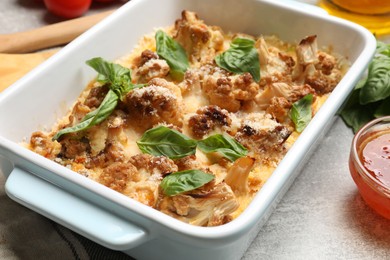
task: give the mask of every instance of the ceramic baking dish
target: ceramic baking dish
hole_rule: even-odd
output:
[[[18,202],[106,247],[122,251],[138,259],[240,259],[278,202],[300,171],[311,151],[329,126],[338,110],[366,68],[374,52],[376,44],[374,37],[366,30],[359,26],[315,11],[311,8],[282,1],[237,0],[132,0],[109,17],[98,24],[5,91],[0,96],[0,169],[7,178],[6,185],[7,194]],[[152,32],[154,28],[173,24],[183,9],[195,11],[207,23],[221,26],[225,31],[243,32],[255,35],[266,34],[275,34],[285,41],[295,42],[311,34],[318,34],[319,46],[332,46],[335,51],[349,58],[351,65],[350,69],[246,210],[235,220],[225,225],[216,227],[197,227],[181,222],[71,171],[20,146],[21,142],[30,136],[33,131],[53,125],[57,118],[63,116],[85,86],[97,75],[85,65],[85,61],[97,55],[108,60],[114,60],[129,53],[142,35]]]

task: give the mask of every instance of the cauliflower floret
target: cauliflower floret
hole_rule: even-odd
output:
[[[229,169],[225,178],[225,182],[230,186],[235,193],[239,195],[241,194],[245,195],[249,192],[248,181],[248,177],[250,172],[254,165],[255,161],[256,160],[250,157],[246,156],[238,159],[237,159]]]
[[[116,162],[104,168],[98,179],[100,183],[110,188],[122,193],[126,188],[131,181],[136,182],[140,181],[141,177],[137,169],[132,163],[126,163]]]
[[[129,161],[131,164],[135,166],[140,175],[140,181],[136,182],[131,182],[129,184],[124,192],[126,195],[142,203],[150,206],[155,207],[158,202],[159,196],[159,187],[164,175],[169,173],[176,172],[178,168],[171,159],[166,157],[162,156],[157,157],[146,154],[137,154],[139,155],[132,156]]]
[[[144,50],[141,54],[138,67],[134,70],[135,72],[133,77],[136,82],[141,83],[146,83],[155,78],[163,78],[169,74],[170,68],[168,64],[165,60],[159,58],[157,54],[149,50]]]
[[[141,126],[144,131],[159,123],[166,123],[181,126],[182,124],[182,109],[180,103],[180,97],[170,89],[161,85],[163,84],[155,85],[153,84],[148,86],[134,90],[127,94],[124,103],[129,114],[130,120],[134,120],[136,121],[135,125]]]
[[[202,62],[211,61],[215,55],[216,51],[221,51],[223,47],[223,36],[221,31],[218,27],[212,26],[207,26],[203,21],[199,19],[196,13],[187,11],[182,11],[182,18],[175,22],[175,28],[176,32],[173,38],[180,43],[186,51],[190,58],[190,62]]]
[[[337,66],[337,60],[330,55],[318,50],[316,36],[309,36],[303,39],[296,48],[296,52],[298,60],[298,63],[293,72],[293,80],[299,84],[309,84],[318,94],[323,94],[331,92],[341,79],[342,75],[341,71]]]
[[[151,174],[159,174],[163,176],[170,173],[178,171],[178,168],[176,164],[170,159],[164,156],[160,156],[156,157],[148,154],[137,154],[139,155],[132,156],[129,161],[130,162],[139,170],[143,169],[150,173]]]
[[[227,184],[223,182],[216,184],[211,184],[190,192],[184,194],[180,194],[170,197],[164,197],[160,203],[159,201],[158,209],[167,214],[190,224],[201,226],[217,226],[229,222],[231,218],[230,214],[234,212],[238,208],[239,204],[232,190]]]
[[[255,99],[256,103],[262,110],[266,110],[272,102],[273,97],[282,97],[286,99],[291,105],[296,101],[302,98],[306,95],[311,93],[314,94],[315,90],[311,88],[309,84],[300,85],[288,84],[284,82],[276,82],[266,86],[264,90],[257,95]]]
[[[252,114],[243,117],[241,124],[235,136],[236,140],[240,142],[243,145],[249,148],[253,152],[253,156],[265,162],[271,161],[276,162],[286,153],[286,148],[283,144],[292,132],[285,126],[272,119],[269,114],[252,113]]]
[[[53,159],[59,154],[61,150],[61,146],[57,141],[53,141],[49,136],[41,132],[34,132],[31,137],[30,140],[30,149],[39,154],[47,158]]]
[[[198,138],[201,138],[213,130],[217,127],[225,127],[231,125],[231,120],[228,111],[217,106],[214,105],[202,107],[196,111],[196,115],[191,116],[188,122],[188,125],[193,135]]]
[[[202,87],[205,93],[208,97],[211,104],[216,105],[231,112],[237,112],[242,106],[244,101],[250,101],[255,97],[259,90],[259,85],[254,81],[252,77],[249,73],[245,73],[237,75],[233,75],[227,76],[217,70],[213,74],[205,75]]]

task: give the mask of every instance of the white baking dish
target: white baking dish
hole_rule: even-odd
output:
[[[106,19],[84,34],[0,95],[0,170],[7,176],[6,189],[9,196],[20,203],[107,247],[123,251],[139,259],[239,259],[243,254],[280,199],[298,174],[313,148],[331,122],[340,107],[366,68],[374,52],[376,44],[374,37],[366,30],[359,26],[327,15],[304,6],[281,1],[238,0],[132,0]],[[142,35],[150,32],[157,27],[171,25],[184,9],[195,11],[209,24],[219,25],[226,31],[243,32],[256,35],[263,34],[275,34],[285,41],[297,41],[312,33],[318,35],[319,46],[333,46],[334,51],[348,57],[351,63],[350,69],[312,121],[299,138],[250,205],[237,219],[225,225],[216,227],[198,227],[183,223],[122,195],[23,148],[19,144],[34,131],[54,124],[57,118],[63,116],[85,86],[96,74],[85,65],[85,61],[98,55],[108,60],[114,60],[130,52]]]

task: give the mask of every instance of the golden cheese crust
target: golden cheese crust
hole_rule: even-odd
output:
[[[132,54],[123,57],[116,62],[131,69],[133,82],[146,85],[129,92],[119,103],[111,115],[101,123],[86,130],[68,134],[55,141],[51,140],[57,130],[77,123],[87,114],[99,107],[109,89],[105,86],[94,81],[85,89],[67,117],[60,120],[50,133],[36,132],[31,136],[29,145],[30,149],[116,191],[178,219],[191,224],[203,226],[214,226],[226,223],[237,217],[247,206],[278,164],[298,135],[288,113],[294,103],[310,93],[314,96],[313,115],[342,77],[344,68],[339,58],[328,51],[317,49],[316,36],[308,36],[298,44],[286,43],[273,36],[252,36],[239,33],[225,33],[220,27],[207,25],[194,12],[184,11],[173,27],[164,29],[173,39],[183,46],[189,59],[190,66],[181,81],[170,77],[170,66],[157,53],[153,34],[144,37]],[[195,154],[177,160],[142,153],[136,143],[145,131],[159,125],[164,125],[185,134],[194,139],[202,139],[216,133],[227,134],[248,149],[249,154],[233,162],[214,153],[206,155],[198,150]],[[217,66],[213,58],[227,50],[231,41],[242,36],[253,39],[259,56],[261,80],[257,83],[250,73],[235,74]],[[215,176],[214,180],[194,190],[173,196],[168,196],[163,193],[160,186],[162,179],[171,173],[191,169],[199,169]]]

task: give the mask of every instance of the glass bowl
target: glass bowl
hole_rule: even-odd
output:
[[[353,179],[356,184],[361,195],[365,202],[376,212],[386,218],[390,219],[390,140],[390,116],[386,116],[374,120],[368,123],[359,130],[355,135],[353,139],[350,153],[349,164],[350,172]]]

